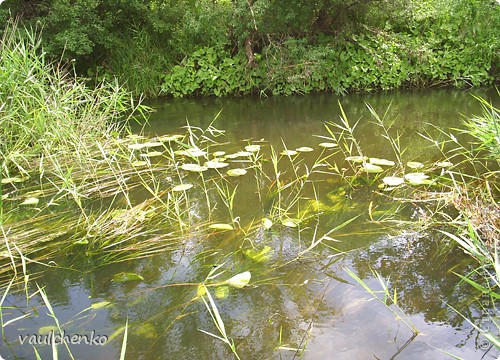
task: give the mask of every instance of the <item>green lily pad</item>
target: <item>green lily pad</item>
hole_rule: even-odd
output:
[[[164,135],[156,138],[157,141],[165,142],[169,142],[174,141],[180,139],[181,139],[185,136],[177,134],[175,135]]]
[[[181,168],[182,169],[186,171],[197,172],[202,172],[208,170],[208,168],[204,166],[201,166],[198,164],[187,163],[182,165]]]
[[[245,146],[245,150],[249,152],[256,152],[260,151],[261,146],[259,145],[247,145],[249,146]]]
[[[113,277],[112,281],[116,283],[123,283],[135,281],[142,281],[145,279],[140,275],[135,273],[125,272],[120,272],[122,273],[115,274]]]
[[[19,205],[37,205],[39,203],[39,199],[35,197],[30,197],[26,199]]]
[[[248,270],[244,272],[234,276],[225,282],[227,284],[233,287],[238,288],[242,288],[248,284],[251,279],[251,274]]]
[[[407,162],[407,166],[410,168],[415,169],[419,169],[424,167],[424,164],[420,162],[410,161],[411,162]]]
[[[283,222],[282,220],[282,225],[286,226],[287,227],[294,228],[298,226],[296,222],[292,220],[284,220]]]
[[[163,142],[155,141],[149,141],[151,142],[146,142],[142,144],[143,146],[144,147],[148,147],[146,148],[153,147],[163,146]]]
[[[240,157],[247,157],[252,156],[253,153],[248,151],[239,151],[239,152],[232,154],[226,155],[226,158],[230,159],[234,159]]]
[[[46,335],[52,332],[53,333],[57,333],[58,331],[58,330],[57,326],[49,325],[50,326],[46,326],[39,328],[38,333],[40,335]]]
[[[215,224],[208,225],[210,229],[223,230],[234,230],[233,226],[231,224],[215,223]]]
[[[362,163],[362,162],[367,160],[369,158],[365,156],[349,156],[344,159],[350,162],[357,163]]]
[[[361,170],[367,173],[378,173],[383,172],[383,168],[380,167],[380,166],[369,163],[365,163],[363,167],[361,167]]]
[[[135,161],[130,164],[134,167],[140,167],[148,165],[148,162],[139,160],[137,161]]]
[[[144,154],[140,154],[141,157],[154,157],[162,155],[162,152],[156,151],[151,151],[153,152],[149,152]]]
[[[185,191],[193,187],[193,184],[185,183],[187,184],[181,184],[177,185],[172,188],[172,191],[176,192]]]
[[[338,144],[329,142],[323,142],[318,145],[319,146],[325,148],[333,148],[338,146]]]
[[[369,162],[374,165],[385,166],[394,166],[396,162],[385,159],[373,158],[369,158]]]
[[[158,338],[158,331],[157,333],[155,326],[150,323],[146,322],[146,323],[141,324],[136,328],[135,329],[134,334],[146,339],[154,339]]]
[[[382,180],[386,185],[391,186],[398,186],[404,183],[404,179],[400,177],[389,176],[382,179]]]
[[[136,143],[134,144],[130,144],[128,145],[128,149],[133,150],[139,150],[145,148],[145,145],[141,143]]]
[[[263,218],[262,221],[263,227],[266,229],[270,229],[272,227],[273,223],[270,219],[267,218]]]
[[[227,153],[224,151],[216,151],[211,154],[215,157],[220,157],[225,155]]]
[[[235,168],[237,169],[233,169],[226,171],[227,175],[234,177],[245,175],[247,172],[247,170],[239,168]]]
[[[426,173],[419,172],[415,172],[413,173],[409,173],[405,174],[404,178],[407,180],[414,178],[427,179],[429,178],[429,175],[424,174]]]
[[[206,166],[208,168],[214,169],[223,168],[229,165],[230,164],[220,161],[213,159],[215,160],[208,161],[203,165]]]
[[[442,161],[444,162],[438,162],[435,164],[437,167],[446,168],[453,166],[453,163],[446,161]]]
[[[307,147],[303,146],[305,147],[300,147],[295,150],[298,152],[310,152],[314,151],[314,149],[310,147]]]
[[[284,150],[280,152],[280,155],[289,156],[293,156],[298,154],[299,153],[295,150]]]

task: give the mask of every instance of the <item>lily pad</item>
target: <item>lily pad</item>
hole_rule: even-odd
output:
[[[137,161],[135,161],[130,164],[134,167],[140,167],[148,165],[148,162],[139,160]]]
[[[215,223],[215,224],[208,225],[210,229],[223,230],[234,230],[233,226],[231,224]]]
[[[244,272],[234,276],[225,282],[229,285],[236,288],[242,288],[248,284],[251,279],[251,274],[248,270]]]
[[[216,151],[211,154],[215,157],[220,157],[226,154],[226,152],[224,151]]]
[[[446,161],[442,161],[444,162],[438,162],[435,164],[437,167],[446,168],[453,166],[453,163]]]
[[[319,146],[325,148],[333,148],[338,146],[338,144],[329,142],[323,142],[318,145]]]
[[[280,155],[289,156],[293,156],[298,154],[299,153],[295,150],[284,150],[280,152]]]
[[[141,157],[154,157],[162,155],[162,152],[156,151],[151,151],[153,152],[149,152],[144,154],[140,154]]]
[[[263,227],[266,229],[270,229],[272,227],[273,223],[270,219],[267,218],[263,218],[262,221]]]
[[[186,171],[197,172],[202,172],[208,170],[208,168],[204,166],[200,166],[199,164],[186,163],[181,166],[181,170],[182,169]]]
[[[415,172],[413,173],[409,173],[405,174],[404,178],[407,180],[414,178],[427,179],[429,178],[429,175],[424,174],[426,173],[419,172]]]
[[[123,283],[135,281],[142,281],[145,279],[140,275],[135,273],[125,272],[120,272],[122,273],[115,274],[113,277],[112,281],[116,283]]]
[[[221,161],[215,160],[210,160],[212,161],[208,161],[203,165],[206,166],[208,168],[214,169],[223,168],[229,165],[230,164]]]
[[[410,161],[411,162],[407,162],[407,166],[410,168],[415,169],[419,169],[424,167],[424,164],[420,162]]]
[[[305,147],[300,147],[295,150],[298,152],[310,152],[314,151],[314,149],[310,147],[307,147],[303,146]]]
[[[47,326],[46,326],[39,328],[38,333],[40,335],[44,335],[48,334],[52,332],[53,333],[57,333],[58,331],[58,330],[57,326],[51,325]]]
[[[145,147],[144,144],[140,143],[133,143],[135,144],[130,144],[128,145],[128,149],[133,150],[139,150],[144,148]]]
[[[237,169],[232,169],[227,171],[227,175],[234,177],[245,175],[247,172],[247,170],[239,168],[235,168]]]
[[[164,135],[156,138],[157,141],[165,142],[169,142],[174,141],[180,139],[184,137],[185,136],[177,134],[175,135]]]
[[[252,156],[252,152],[246,151],[239,151],[239,152],[232,154],[226,155],[226,157],[230,159],[234,159],[240,157],[247,157]]]
[[[256,152],[260,151],[261,146],[259,145],[247,145],[249,146],[245,146],[245,150],[249,152]]]
[[[396,162],[385,159],[373,158],[369,158],[369,162],[374,165],[385,166],[394,166]]]
[[[19,205],[37,205],[39,203],[39,199],[35,197],[30,197],[26,199]]]
[[[376,165],[369,163],[365,163],[365,164],[362,168],[361,166],[361,170],[367,173],[378,173],[383,172],[383,168],[377,165]]]
[[[187,184],[182,184],[174,186],[172,189],[172,191],[176,192],[185,191],[193,187],[193,184],[185,183]]]
[[[282,221],[282,225],[283,225],[287,227],[294,228],[298,226],[296,222],[292,220],[284,220],[286,221]]]
[[[382,179],[382,180],[386,185],[391,186],[398,186],[404,183],[404,179],[400,177],[389,176]]]
[[[350,162],[359,163],[361,163],[369,158],[365,157],[367,156],[349,156],[344,159]]]
[[[156,141],[152,141],[150,142],[146,142],[142,144],[144,148],[145,147],[154,147],[163,146],[163,142]]]
[[[197,157],[204,156],[208,153],[207,152],[197,148],[191,148],[185,150],[186,154],[187,155],[191,157]]]

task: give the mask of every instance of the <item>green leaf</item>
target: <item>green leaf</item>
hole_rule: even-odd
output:
[[[142,281],[145,279],[140,275],[135,273],[125,272],[120,272],[122,273],[115,274],[112,281],[116,283],[123,283],[135,281]]]

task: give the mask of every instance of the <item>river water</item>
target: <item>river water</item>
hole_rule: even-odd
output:
[[[354,131],[357,143],[368,156],[397,160],[394,150],[368,109],[367,103],[379,114],[392,137],[397,138],[403,163],[414,161],[431,164],[444,158],[427,136],[439,141],[444,140],[452,127],[461,127],[461,118],[482,112],[480,106],[469,92],[434,90],[430,91],[407,91],[343,96],[311,95],[301,97],[172,99],[151,101],[147,104],[156,110],[146,126],[133,125],[135,130],[157,135],[177,133],[185,126],[223,130],[216,143],[207,147],[211,151],[237,152],[252,144],[260,146],[262,168],[259,174],[252,166],[251,160],[233,159],[230,166],[256,172],[216,183],[228,192],[234,191],[233,203],[228,208],[220,196],[206,196],[204,185],[212,180],[195,173],[185,177],[196,186],[189,191],[190,217],[213,223],[238,224],[241,230],[184,233],[177,245],[158,255],[111,265],[93,270],[73,268],[66,271],[45,269],[38,275],[37,282],[44,285],[54,312],[67,334],[103,335],[110,341],[105,345],[69,345],[75,359],[119,359],[124,327],[128,320],[127,359],[235,359],[216,324],[219,315],[227,336],[241,359],[450,359],[450,354],[467,359],[496,359],[499,355],[471,325],[453,310],[452,306],[478,322],[490,309],[483,309],[472,300],[473,289],[458,285],[459,279],[455,273],[464,274],[475,266],[474,261],[425,221],[428,213],[442,209],[432,202],[420,204],[396,200],[389,193],[381,192],[373,174],[349,182],[318,161],[327,157],[329,164],[337,163],[347,178],[350,170],[342,152],[332,153],[318,144],[333,141],[324,123],[331,129],[340,123],[340,103]],[[16,328],[6,326],[0,355],[7,359],[34,358],[32,345],[20,344],[19,335],[46,334],[53,321],[44,309],[38,316],[16,322]],[[220,282],[247,271],[251,273],[251,281],[243,288],[227,286]],[[312,150],[291,156],[280,155],[280,169],[273,169],[273,152],[309,146]],[[4,306],[13,306],[12,317],[22,313],[24,294],[8,295]],[[144,280],[119,283],[112,281],[113,275],[124,271],[140,274]],[[200,282],[205,282],[216,306],[201,300]],[[385,299],[377,273],[388,286],[390,297],[398,299],[395,305]],[[53,349],[47,345],[37,347],[43,359],[52,357]],[[349,276],[349,270],[357,275],[373,293]],[[268,229],[261,225],[262,218],[269,218],[274,224]],[[59,346],[59,359],[70,358],[66,350]],[[34,299],[29,306],[42,308],[43,301]],[[302,182],[296,179],[309,172],[316,172]],[[481,96],[493,96],[494,92],[476,91]],[[283,187],[283,192],[271,189],[278,183]]]

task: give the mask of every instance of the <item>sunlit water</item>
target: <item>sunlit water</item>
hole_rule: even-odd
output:
[[[249,285],[241,289],[231,288],[227,297],[215,300],[226,331],[241,359],[449,359],[448,353],[467,359],[497,359],[499,352],[488,347],[482,336],[448,305],[459,307],[469,318],[481,319],[485,310],[473,305],[465,306],[469,295],[465,288],[456,288],[459,278],[450,271],[463,273],[474,264],[471,259],[436,232],[397,222],[370,221],[368,207],[390,215],[392,220],[419,220],[419,207],[397,205],[391,200],[375,194],[371,186],[346,187],[326,174],[318,176],[318,198],[328,209],[297,228],[275,225],[267,230],[261,227],[247,235],[237,231],[202,236],[186,233],[178,249],[150,258],[114,265],[83,273],[77,270],[46,270],[36,281],[43,284],[59,322],[67,334],[102,335],[110,339],[106,345],[70,345],[75,359],[119,359],[124,324],[128,321],[127,359],[233,359],[229,345],[205,332],[220,336],[206,307],[197,296],[198,286],[216,266],[221,265],[221,281],[244,271],[253,273]],[[369,103],[391,128],[390,133],[399,137],[405,161],[431,162],[440,159],[439,154],[421,135],[431,134],[436,139],[443,138],[438,129],[448,133],[450,127],[460,127],[462,117],[480,113],[480,108],[469,92],[435,90],[345,96],[340,98],[330,95],[296,97],[166,100],[149,103],[156,111],[144,131],[154,134],[174,134],[187,123],[204,129],[211,125],[226,132],[215,149],[240,150],[249,143],[259,141],[265,154],[271,145],[280,150],[307,146],[316,149],[302,156],[306,165],[320,154],[318,146],[328,134],[323,124],[327,121],[339,122],[339,100],[351,124],[357,123],[355,134],[364,152],[376,157],[393,159],[393,151],[364,104]],[[0,355],[7,359],[34,359],[33,345],[20,344],[19,336],[46,333],[54,323],[40,301],[34,299],[29,306],[44,309],[35,317],[16,321],[14,326],[7,325]],[[240,178],[233,211],[243,226],[266,216],[266,206],[259,203],[253,176]],[[382,290],[374,271],[390,282],[391,295],[396,295],[404,317],[420,331],[416,336],[391,309],[398,312],[396,307],[387,308],[346,274],[346,269],[351,269],[373,290]],[[203,221],[210,216],[219,222],[228,222],[225,207],[215,203],[210,214],[199,205],[204,199],[203,187],[199,186],[191,191],[192,215]],[[4,311],[4,322],[21,315],[26,302],[24,294],[8,296],[3,306],[15,306]],[[310,243],[356,215],[360,217],[330,235],[335,239],[304,253]],[[111,282],[113,275],[122,271],[142,274],[144,281],[119,284]],[[259,263],[244,255],[244,249],[262,250],[266,246],[272,248]],[[36,346],[44,360],[53,357],[50,345]],[[69,358],[67,351],[59,345],[59,359]],[[108,301],[108,306],[88,307]],[[216,287],[208,287],[214,297]]]

